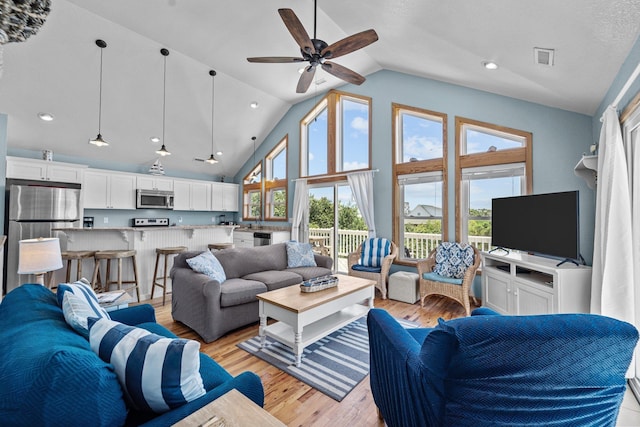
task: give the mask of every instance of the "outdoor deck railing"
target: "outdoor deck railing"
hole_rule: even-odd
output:
[[[405,233],[405,247],[409,252],[411,258],[417,259],[426,258],[431,251],[440,244],[442,239],[440,234],[414,233]],[[360,230],[346,230],[340,229],[338,232],[338,258],[347,258],[348,254],[356,250],[359,245],[367,238],[369,232]],[[334,245],[334,228],[313,228],[309,230],[309,236],[314,237],[316,242],[328,249],[330,256]],[[491,240],[490,236],[469,236],[468,242],[480,251],[488,251],[491,247]]]

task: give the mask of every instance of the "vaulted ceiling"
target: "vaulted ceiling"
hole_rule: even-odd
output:
[[[295,93],[300,64],[248,64],[247,56],[300,56],[299,49],[276,11],[280,8],[292,8],[313,38],[313,0],[53,0],[51,14],[38,34],[24,42],[5,45],[3,73],[0,79],[0,112],[9,114],[8,147],[35,150],[51,149],[55,153],[109,163],[121,162],[147,169],[158,156],[153,152],[162,144],[150,142],[150,136],[162,137],[163,61],[159,48],[167,48],[165,145],[174,154],[162,159],[165,170],[233,176],[251,154],[254,134],[259,144],[293,104],[340,85],[344,82],[323,71],[316,72],[316,81],[305,95]],[[377,31],[380,41],[334,61],[365,75],[387,69],[470,87],[592,116],[640,33],[640,0],[532,0],[524,3],[510,0],[402,0],[318,0],[317,37],[331,43],[371,27]],[[102,136],[112,145],[99,149],[86,142],[97,135],[100,55],[95,39],[104,39],[108,45],[103,52]],[[213,151],[222,151],[221,162],[212,166],[192,159],[209,157],[212,151],[211,124],[212,85],[209,70],[216,69],[214,106]],[[534,63],[534,47],[555,49],[555,65],[551,68]],[[491,73],[480,65],[487,60],[498,62],[499,68]],[[53,113],[55,120],[47,123],[36,118],[39,112]],[[252,110],[252,101],[260,105]]]

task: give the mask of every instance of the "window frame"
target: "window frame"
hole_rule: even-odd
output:
[[[441,222],[442,232],[441,240],[446,241],[448,237],[448,135],[447,128],[448,118],[447,114],[411,106],[396,103],[392,103],[392,164],[393,186],[392,194],[393,200],[393,218],[396,218],[393,227],[393,241],[399,246],[399,256],[394,260],[395,264],[415,267],[418,260],[404,257],[404,193],[399,181],[408,177],[437,172],[442,174],[442,218]],[[423,116],[427,119],[442,121],[442,158],[405,162],[398,162],[399,154],[402,150],[403,139],[401,121],[404,112],[416,116]]]
[[[264,217],[263,206],[264,208],[263,197],[263,178],[264,176],[262,172],[262,158],[250,171],[243,179],[243,206],[242,221],[260,221]],[[260,195],[259,200],[259,216],[250,216],[253,205],[251,202],[251,193],[259,192]],[[251,176],[254,172],[260,174],[260,181],[250,184]]]
[[[326,182],[327,177],[330,181],[334,175],[342,176],[347,173],[366,170],[371,170],[372,158],[372,126],[371,122],[372,98],[360,95],[343,92],[331,89],[300,121],[300,144],[299,177],[308,178],[310,182]],[[343,99],[350,99],[367,105],[368,123],[368,150],[367,167],[358,169],[343,170],[342,165],[337,164],[343,159],[342,153],[343,139],[341,124],[343,115],[342,104]],[[327,108],[327,169],[326,173],[315,175],[308,175],[309,157],[308,137],[307,126]]]
[[[266,176],[265,174],[264,197],[264,203],[265,207],[264,216],[266,221],[288,221],[288,135],[285,135],[275,147],[269,152],[265,158]],[[285,195],[284,212],[284,217],[279,217],[273,216],[274,207],[273,198],[273,194],[279,190],[284,190]],[[284,153],[285,159],[285,176],[275,180],[273,178],[273,160]]]
[[[468,208],[467,203],[464,198],[468,196],[469,190],[464,188],[463,177],[463,170],[485,167],[524,164],[524,190],[522,194],[532,194],[533,190],[533,136],[530,132],[456,116],[455,121],[456,130],[455,171],[455,186],[456,200],[455,209],[456,225],[455,229],[456,241],[466,241],[468,236],[463,236],[463,231],[467,228],[464,224],[468,222],[467,212]],[[462,154],[462,150],[465,139],[466,126],[480,130],[485,133],[501,137],[511,135],[524,139],[524,147],[469,154]]]

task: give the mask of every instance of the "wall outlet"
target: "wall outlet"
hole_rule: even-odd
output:
[[[181,216],[179,216],[178,219],[178,223],[182,223],[183,220]]]
[[[103,222],[104,224],[108,224],[108,217],[104,217]]]
[[[215,223],[215,216],[212,216],[211,218],[211,222],[214,223]]]

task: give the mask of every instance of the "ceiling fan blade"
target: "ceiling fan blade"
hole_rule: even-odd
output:
[[[362,48],[378,40],[378,36],[374,29],[370,29],[345,38],[328,46],[322,50],[321,55],[326,58],[336,58]]]
[[[308,89],[314,77],[316,68],[313,66],[308,66],[302,73],[298,82],[296,92],[299,93],[305,93]]]
[[[205,159],[197,158],[192,159],[195,161],[204,162],[205,162]]]
[[[305,60],[304,58],[296,57],[251,57],[247,58],[248,62],[259,63],[289,63],[304,62]]]
[[[353,84],[358,85],[362,84],[366,79],[361,75],[345,67],[338,64],[332,62],[326,61],[322,66],[323,69],[329,73],[341,79]]]
[[[315,48],[307,32],[295,14],[292,9],[279,9],[278,11],[284,23],[296,42],[304,52],[311,54],[315,54]]]

